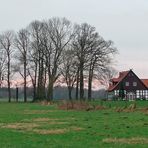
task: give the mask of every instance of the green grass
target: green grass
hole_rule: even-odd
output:
[[[119,148],[148,148],[148,143],[145,141],[148,140],[148,114],[145,112],[136,111],[134,112],[115,112],[115,107],[120,107],[131,104],[132,102],[119,101],[111,102],[96,102],[92,102],[92,104],[103,105],[110,108],[105,110],[95,111],[66,111],[57,109],[57,105],[48,106],[44,106],[39,104],[27,103],[0,103],[0,147],[3,148],[38,148],[36,147],[43,148],[104,148],[108,147]],[[148,107],[148,101],[141,101],[137,102],[137,108]],[[129,140],[133,138],[139,139],[134,142],[131,140]],[[116,143],[115,141],[105,142],[113,139],[116,138]],[[141,138],[145,139],[143,142]],[[44,133],[46,131],[49,133]],[[122,139],[124,139],[122,143]]]

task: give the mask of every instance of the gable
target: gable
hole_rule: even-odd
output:
[[[148,90],[148,79],[139,79],[137,75],[131,70],[127,71],[124,71],[119,73],[119,76],[120,77],[111,79],[112,84],[109,86],[108,91],[110,92],[112,91],[121,89],[121,88],[127,91],[145,90]]]
[[[145,85],[138,77],[131,69],[127,74],[118,84],[115,89],[115,90],[119,90],[121,86],[122,84],[122,87],[125,89],[123,90],[129,91],[133,90],[131,91],[141,90],[147,90],[148,89]]]

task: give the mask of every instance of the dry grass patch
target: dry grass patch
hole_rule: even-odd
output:
[[[37,118],[32,120],[35,122],[47,122],[52,120],[53,122],[53,119],[45,118]]]
[[[42,135],[51,134],[62,134],[72,131],[79,131],[83,130],[83,128],[77,127],[70,127],[70,128],[56,129],[33,129],[32,131],[38,134],[44,134]]]
[[[74,131],[79,131],[84,130],[84,128],[78,127],[72,126],[74,127],[69,128]]]
[[[37,118],[32,120],[34,121],[32,122],[43,122],[44,123],[56,125],[56,124],[60,125],[58,124],[68,124],[68,122],[63,122],[58,119],[48,118]]]
[[[101,106],[97,105],[99,106],[92,105],[87,102],[83,101],[77,102],[79,101],[65,101],[61,102],[58,106],[59,109],[64,110],[82,110],[89,111],[102,110],[107,109],[103,106]]]
[[[39,118],[27,119],[23,119],[21,122],[17,123],[0,123],[0,128],[3,128],[16,130],[24,132],[32,132],[40,134],[61,134],[73,131],[79,131],[83,130],[83,128],[72,126],[68,126],[67,128],[63,127],[62,129],[62,127],[58,129],[48,129],[44,128],[47,124],[47,126],[50,125],[57,125],[68,124],[70,120],[75,120],[75,118],[71,117],[67,117],[63,119],[64,118],[51,118],[45,117],[41,118],[41,117]],[[40,113],[49,112],[44,110],[42,110],[40,111],[39,111]],[[30,113],[30,110],[25,110],[26,113]],[[37,113],[38,111],[35,110],[31,113]],[[66,123],[65,121],[66,119]]]
[[[39,127],[39,125],[35,123],[14,123],[12,124],[7,124],[0,127],[3,128],[7,128],[11,129],[24,130],[28,131],[29,129],[29,131],[33,129],[34,128]]]
[[[142,108],[138,110],[142,112],[147,115],[148,115],[148,107],[144,108]]]
[[[33,119],[33,121],[38,122],[43,122],[54,121],[58,121],[59,119],[54,118],[56,119],[52,118],[37,118]]]
[[[148,138],[134,137],[136,138],[109,138],[103,139],[103,142],[108,143],[115,143],[130,144],[148,144]]]
[[[68,122],[58,122],[52,121],[47,123],[48,124],[55,125],[68,124]]]
[[[137,107],[135,103],[134,104],[130,104],[129,106],[120,107],[116,107],[115,110],[117,112],[133,112],[137,110]]]
[[[51,134],[62,134],[67,132],[67,130],[65,129],[53,129],[55,130],[51,129],[52,130],[45,129],[47,130],[43,129],[35,129],[32,131],[38,134],[44,134],[42,135]]]

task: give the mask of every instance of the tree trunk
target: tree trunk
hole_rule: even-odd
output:
[[[37,98],[35,99],[40,100],[40,87],[41,83],[40,85],[41,81],[41,68],[40,64],[41,66],[40,62],[40,58],[39,61],[39,65],[38,74],[38,78],[37,83],[38,81],[37,86]]]
[[[36,90],[37,92],[36,88],[37,76],[37,63],[35,63],[35,75],[33,85],[33,102],[37,99],[36,96]]]
[[[7,76],[8,82],[8,98],[9,100],[7,101],[11,102],[11,90],[10,86],[11,88],[10,83],[10,57],[9,52],[7,56],[8,56],[8,66],[7,64],[8,68],[8,72]]]
[[[77,101],[79,97],[79,69],[78,67],[77,76],[76,89],[76,97],[75,95]]]
[[[92,82],[93,74],[92,70],[89,70],[89,74],[88,83],[88,100],[91,100],[92,98]]]
[[[83,64],[84,65],[82,61],[80,64],[80,99],[84,100],[84,82],[83,71],[83,66],[84,68]]]
[[[53,99],[53,80],[54,79],[50,78],[48,86],[48,96],[47,100],[50,101],[54,100]]]
[[[45,67],[44,74],[44,93],[46,94],[44,94],[46,101],[47,99],[46,86],[47,78],[47,69]]]
[[[27,83],[26,76],[27,78],[26,69],[26,64],[27,66],[26,61],[26,56],[24,59],[24,102],[27,102]]]
[[[72,100],[72,87],[70,86],[68,86],[68,88],[69,100]]]
[[[37,94],[37,99],[40,100],[44,100],[45,98],[45,94],[44,81],[44,72],[43,59],[40,59],[39,64],[39,70],[38,81]]]
[[[2,75],[0,71],[0,87],[1,89],[2,81]]]

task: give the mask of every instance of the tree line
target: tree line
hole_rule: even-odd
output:
[[[11,81],[15,73],[20,74],[23,80],[24,94],[24,102],[28,101],[27,100],[27,78],[30,78],[32,84],[33,90],[33,101],[42,100],[53,101],[53,92],[54,84],[58,81],[66,82],[69,96],[70,101],[72,98],[72,91],[74,87],[76,90],[75,99],[85,100],[86,98],[84,95],[84,83],[88,83],[88,93],[87,97],[90,101],[92,98],[92,83],[94,78],[98,79],[102,82],[106,82],[111,76],[115,71],[112,67],[112,62],[117,51],[113,44],[111,40],[107,41],[103,39],[96,30],[96,28],[86,23],[78,24],[74,24],[65,18],[60,18],[52,18],[48,20],[40,21],[36,20],[30,23],[27,27],[22,29],[17,32],[11,31],[5,31],[0,34],[0,87],[4,78],[7,82],[8,88],[8,94],[9,102],[11,102]]]

